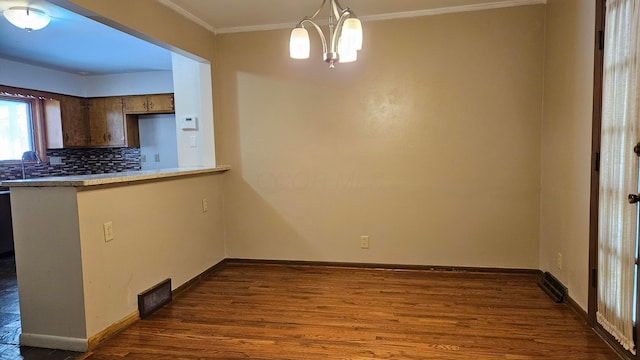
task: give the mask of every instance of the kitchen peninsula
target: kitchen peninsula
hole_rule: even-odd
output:
[[[173,289],[184,284],[224,259],[222,216],[222,180],[228,166],[206,168],[182,168],[109,174],[55,177],[5,181],[1,185],[10,187],[17,272],[22,324],[21,345],[85,351],[111,332],[137,319],[137,294],[170,277]]]

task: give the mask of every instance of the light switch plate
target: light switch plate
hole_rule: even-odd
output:
[[[360,245],[362,249],[368,249],[369,247],[369,236],[361,236],[361,240]]]
[[[104,238],[105,242],[108,242],[114,240],[113,225],[114,224],[110,221],[103,224]]]

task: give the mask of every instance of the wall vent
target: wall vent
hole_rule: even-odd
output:
[[[138,306],[140,318],[145,318],[165,305],[171,302],[172,298],[171,287],[171,279],[169,278],[150,288],[139,294],[138,295]]]
[[[545,272],[538,280],[538,285],[557,303],[563,302],[567,294],[567,288],[556,278],[549,272]]]

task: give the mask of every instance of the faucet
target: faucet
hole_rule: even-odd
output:
[[[25,165],[25,161],[36,161],[37,164],[41,164],[42,162],[41,160],[35,151],[28,151],[24,152],[21,159],[22,173],[22,178],[26,180]]]

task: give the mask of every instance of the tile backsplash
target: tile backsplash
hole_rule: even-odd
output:
[[[77,148],[73,149],[51,149],[47,150],[47,157],[59,157],[62,164],[52,165],[50,163],[34,164],[25,164],[25,172],[27,178],[54,176],[81,175],[122,172],[141,170],[140,153],[140,148]],[[13,164],[11,165],[0,165],[0,181],[7,180],[22,179],[22,175],[21,164]]]

